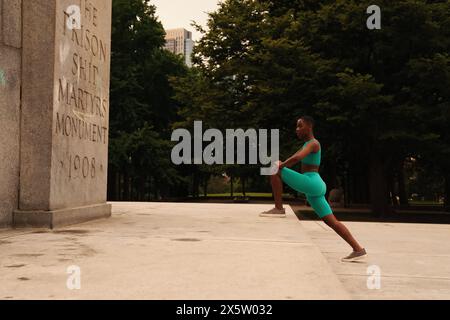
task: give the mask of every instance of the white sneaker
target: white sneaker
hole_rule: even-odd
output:
[[[280,210],[281,209],[274,208],[273,209],[260,213],[259,217],[268,217],[281,218],[285,218],[286,216],[285,210],[284,208]]]

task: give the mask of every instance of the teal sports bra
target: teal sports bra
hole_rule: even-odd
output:
[[[321,162],[321,147],[319,151],[315,153],[311,153],[301,161],[303,163],[309,165],[313,165],[320,166]],[[310,140],[303,145],[302,149],[312,141],[314,140]],[[320,143],[319,144],[320,146]]]

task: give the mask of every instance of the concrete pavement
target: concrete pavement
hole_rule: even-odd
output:
[[[368,250],[370,256],[361,263],[341,263],[340,258],[349,253],[348,245],[321,221],[299,221],[289,207],[287,219],[259,218],[258,213],[272,206],[262,204],[113,203],[113,214],[112,218],[55,230],[0,230],[0,299],[245,299],[450,299],[450,225],[350,222],[344,222],[356,237]],[[68,279],[67,268],[72,265],[79,266],[81,271],[81,290],[69,290],[66,285]],[[380,289],[367,289],[368,269],[375,265],[380,271]]]
[[[258,217],[258,213],[271,207],[267,205],[254,205],[155,203],[113,203],[113,214],[112,218],[52,231],[44,230],[0,231],[0,299],[349,299],[349,295],[325,258],[289,208],[287,219],[270,219]],[[66,285],[69,276],[66,272],[70,265],[79,266],[81,271],[81,290],[69,290]]]
[[[382,223],[356,222],[344,222],[358,240],[368,250],[368,258],[362,263],[341,263],[338,259],[348,251],[348,246],[331,230],[321,221],[302,221],[301,224],[308,233],[315,244],[317,244],[341,282],[353,299],[450,299],[450,225],[428,224]],[[380,273],[380,288],[369,290],[367,286],[368,270],[373,265]]]

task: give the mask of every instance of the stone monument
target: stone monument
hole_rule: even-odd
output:
[[[18,201],[20,148],[19,150],[20,122],[21,71],[21,1],[15,0],[0,0],[0,111],[0,127],[1,129],[0,140],[0,228],[7,227],[12,225],[13,212],[17,207]]]
[[[0,159],[8,164],[8,168],[0,170],[0,177],[3,181],[7,176],[7,187],[0,187],[0,195],[9,204],[0,206],[0,222],[3,226],[52,228],[86,221],[111,215],[111,206],[106,202],[109,120],[109,88],[111,37],[111,0],[3,0],[1,19],[4,38],[0,59],[0,75],[5,66],[9,69],[3,71],[7,89],[0,87],[0,104],[7,106],[6,114],[0,118],[0,124],[8,133],[7,141],[2,140]]]

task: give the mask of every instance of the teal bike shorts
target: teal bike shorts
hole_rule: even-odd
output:
[[[322,218],[328,215],[333,214],[332,210],[325,198],[326,190],[326,184],[322,179],[319,173],[315,172],[307,172],[303,174],[300,173],[288,168],[283,168],[281,171],[281,177],[284,183],[285,183],[293,189],[297,191],[305,194],[308,202],[314,210],[319,217]]]

